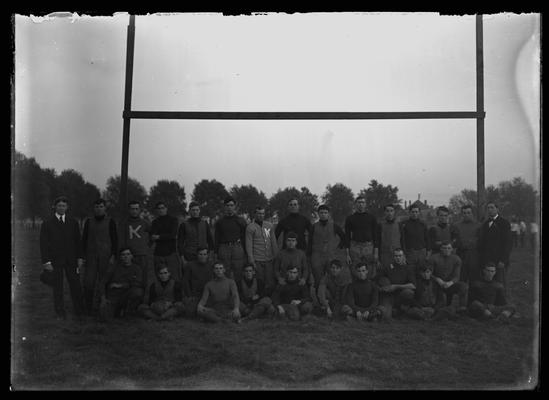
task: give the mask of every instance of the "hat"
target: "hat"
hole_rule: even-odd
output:
[[[43,270],[40,275],[40,281],[45,284],[49,286],[54,286],[54,276],[53,271],[45,270]]]

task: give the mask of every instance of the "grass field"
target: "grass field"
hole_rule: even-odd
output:
[[[512,253],[509,280],[509,301],[516,305],[520,316],[505,323],[494,321],[480,322],[467,317],[442,322],[401,320],[371,324],[355,322],[334,322],[314,317],[297,323],[275,320],[256,320],[245,324],[209,325],[193,320],[180,319],[162,322],[138,319],[116,320],[110,325],[89,320],[83,323],[55,320],[51,290],[39,281],[40,263],[37,231],[22,231],[13,234],[15,269],[12,274],[11,364],[11,390],[194,389],[296,389],[319,390],[350,389],[373,390],[430,389],[534,389],[538,383],[539,341],[539,274],[532,249],[518,249]],[[65,301],[70,311],[70,299],[67,291]]]

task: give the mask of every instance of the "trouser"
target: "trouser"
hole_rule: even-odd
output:
[[[69,285],[74,314],[77,315],[81,315],[84,311],[84,305],[80,280],[79,275],[77,274],[75,265],[59,264],[52,264],[53,268],[54,285],[53,286],[53,297],[55,313],[59,316],[65,316],[64,298],[64,290],[63,286],[64,282],[64,274],[66,277]]]
[[[161,319],[170,319],[176,317],[184,312],[184,306],[182,302],[176,302],[174,303],[166,301],[155,301],[151,305],[145,304],[141,304],[138,308],[138,313],[146,318],[151,319],[155,319],[159,317]]]
[[[512,314],[515,312],[515,307],[507,305],[503,306],[498,306],[487,304],[482,303],[476,300],[469,305],[469,312],[472,317],[477,318],[481,318],[486,314],[484,314],[486,310],[490,311],[495,318],[503,312],[507,311]]]
[[[299,321],[300,317],[311,313],[313,309],[313,305],[311,301],[306,301],[299,304],[300,305],[288,304],[282,304],[280,305],[284,310],[286,316],[289,320],[294,321]]]
[[[411,307],[404,313],[409,317],[413,319],[422,320],[430,319],[433,315],[434,315],[435,311],[434,307],[425,307],[413,306],[415,307]]]
[[[275,310],[272,304],[272,300],[268,297],[264,297],[254,304],[244,304],[242,301],[240,304],[240,309],[242,316],[244,316],[248,319],[253,319],[258,318],[264,315],[271,316],[274,314]]]
[[[446,289],[442,288],[443,293],[446,295],[446,304],[448,305],[452,304],[453,296],[456,295],[458,296],[459,307],[467,307],[467,296],[468,286],[465,282],[457,281],[453,285]]]
[[[197,307],[200,300],[200,297],[192,296],[184,298],[182,303],[183,305],[183,309],[182,314],[183,314],[185,318],[196,318],[197,316]]]
[[[457,251],[457,255],[461,258],[462,262],[460,277],[460,281],[467,283],[480,279],[481,275],[479,265],[479,255],[477,249],[461,249]]]
[[[226,272],[226,276],[239,282],[242,277],[242,272],[245,262],[244,253],[244,249],[240,243],[230,244],[219,244],[218,257],[223,263],[225,267]]]
[[[256,276],[258,280],[262,280],[265,285],[265,289],[266,293],[271,293],[276,286],[276,281],[274,273],[273,260],[263,261],[259,261],[255,260],[256,272]]]
[[[391,293],[384,292],[380,292],[380,304],[384,310],[384,318],[392,318],[393,314],[393,309],[404,310],[408,309],[413,302],[414,298],[414,290],[410,289],[402,289],[400,290],[396,290]]]
[[[115,317],[120,317],[126,313],[133,315],[137,312],[138,306],[142,303],[144,292],[142,288],[134,287],[126,289],[118,288],[108,289],[106,296],[106,302],[101,304],[100,311],[101,318],[107,321]]]
[[[148,289],[151,283],[155,282],[156,278],[156,274],[155,274],[151,255],[133,255],[133,262],[141,267],[142,271],[142,275],[143,285],[144,288]],[[148,303],[148,298],[149,294],[147,289],[146,291],[144,301],[146,303]]]
[[[382,269],[383,268],[387,267],[392,263],[393,259],[393,253],[391,252],[381,251],[379,256]]]
[[[332,299],[328,299],[328,303],[330,308],[332,312],[332,318],[340,319],[345,317],[347,314],[343,312],[343,309],[344,305]],[[321,307],[320,310],[320,314],[325,316],[326,314],[327,316],[327,308]]]
[[[167,266],[168,269],[172,278],[177,281],[182,281],[182,270],[179,257],[178,257],[177,253],[173,253],[167,256],[162,256],[154,255],[154,263],[155,273],[160,267]]]
[[[215,323],[225,321],[235,321],[238,319],[233,316],[232,312],[232,308],[226,304],[221,303],[221,304],[214,305],[209,307],[205,307],[204,311],[197,311],[197,315],[203,319],[207,322],[211,322]]]
[[[102,281],[110,265],[109,259],[110,261],[111,254],[89,254],[87,256],[84,271],[84,280],[83,284],[84,288],[84,296],[87,315],[91,315],[99,310],[99,305],[100,301],[99,294],[99,285]]]
[[[505,266],[501,268],[499,267],[496,268],[496,274],[495,274],[493,279],[497,282],[502,283],[504,288],[504,292],[506,295],[507,285],[507,277],[509,265],[503,265]]]
[[[314,286],[317,290],[322,277],[326,274],[328,267],[328,263],[334,258],[333,254],[327,253],[323,253],[313,252],[310,259],[311,267],[311,274],[309,279],[314,283]]]
[[[350,268],[353,279],[357,279],[358,277],[356,270],[356,266],[358,262],[364,262],[367,255],[373,255],[374,251],[374,247],[373,242],[361,242],[351,241],[349,249],[349,255],[351,259],[351,264]]]
[[[514,248],[518,247],[518,243],[519,235],[517,232],[512,232],[512,248]]]
[[[342,313],[347,316],[356,316],[356,314],[359,310],[362,313],[368,311],[370,317],[377,317],[385,315],[386,312],[383,306],[369,307],[362,307],[356,306],[352,308],[348,305],[344,305],[342,308]],[[370,320],[370,318],[367,319]]]
[[[427,250],[424,248],[419,250],[415,249],[409,249],[405,251],[406,258],[408,265],[412,266],[415,274],[418,274],[419,270],[418,271],[418,266],[424,264],[427,256]]]

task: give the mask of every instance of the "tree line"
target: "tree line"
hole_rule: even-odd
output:
[[[368,210],[378,218],[382,217],[384,204],[395,204],[398,210],[402,209],[402,201],[398,196],[398,186],[384,185],[373,179],[369,182],[368,186],[355,194],[351,189],[342,183],[328,184],[325,191],[320,197],[312,192],[305,186],[300,188],[290,187],[279,189],[269,198],[260,190],[253,185],[234,185],[227,189],[220,181],[203,179],[194,185],[190,200],[200,203],[203,215],[212,218],[221,214],[223,210],[223,200],[230,195],[236,200],[240,213],[252,215],[256,206],[260,205],[266,208],[267,216],[277,214],[280,218],[286,215],[288,201],[293,198],[299,199],[301,213],[310,216],[321,203],[329,205],[334,222],[342,225],[346,216],[353,212],[354,199],[359,195],[366,197]],[[50,215],[52,202],[59,194],[69,197],[72,215],[81,221],[92,213],[94,200],[102,196],[107,201],[110,215],[117,219],[123,215],[126,205],[119,204],[121,179],[119,175],[108,178],[105,189],[101,191],[97,186],[85,181],[81,173],[72,169],[63,170],[59,175],[54,169],[42,169],[34,158],[29,158],[17,151],[14,157],[12,180],[12,211],[16,220],[31,220],[42,219]],[[492,185],[487,187],[487,199],[498,201],[502,213],[532,220],[536,214],[536,206],[539,202],[539,196],[532,186],[528,184],[521,178],[515,178],[511,181],[501,182],[496,188]],[[170,180],[159,180],[148,191],[138,180],[128,177],[128,199],[139,201],[151,213],[159,200],[165,202],[171,214],[177,216],[186,216],[187,206],[185,188],[176,181]],[[462,204],[472,204],[476,209],[476,191],[465,189],[460,193],[451,197],[449,207],[453,212],[458,214]]]

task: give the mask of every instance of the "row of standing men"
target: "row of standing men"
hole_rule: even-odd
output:
[[[100,298],[99,284],[116,258],[118,248],[130,247],[134,263],[141,265],[145,287],[157,280],[154,271],[165,265],[173,278],[181,282],[196,260],[198,248],[208,248],[210,259],[221,259],[228,276],[240,282],[244,265],[252,263],[259,278],[270,290],[283,280],[285,271],[291,266],[299,266],[301,276],[312,289],[313,298],[322,277],[327,273],[331,259],[340,259],[346,272],[356,279],[358,274],[353,266],[367,258],[374,258],[383,269],[392,262],[394,248],[404,249],[407,263],[417,271],[433,254],[438,253],[442,242],[451,242],[461,260],[460,281],[466,282],[480,275],[480,266],[492,261],[497,267],[496,279],[505,286],[511,246],[510,224],[497,213],[497,204],[487,204],[488,219],[481,224],[475,221],[470,207],[464,207],[462,222],[452,225],[448,223],[449,212],[444,206],[437,209],[438,224],[429,228],[420,219],[419,209],[411,205],[409,219],[400,223],[395,222],[395,206],[386,205],[384,218],[380,221],[366,211],[366,200],[360,196],[355,200],[356,211],[345,219],[344,230],[331,220],[329,208],[323,205],[318,208],[319,221],[314,224],[299,212],[299,202],[295,199],[288,201],[288,215],[275,226],[265,220],[265,209],[257,207],[253,220],[250,224],[236,214],[236,202],[231,198],[224,199],[225,215],[215,223],[213,231],[207,222],[200,217],[200,206],[192,202],[189,207],[190,217],[180,224],[177,219],[169,214],[165,204],[160,202],[155,205],[157,216],[151,223],[140,217],[141,209],[139,202],[129,202],[128,219],[117,224],[106,213],[106,203],[101,198],[94,203],[94,216],[84,222],[81,241],[78,226],[64,221],[68,203],[66,197],[54,203],[55,215],[41,227],[41,249],[43,266],[56,272],[57,284],[54,288],[54,304],[57,315],[61,316],[65,314],[62,298],[63,269],[66,273],[74,303],[79,295],[76,280],[82,282],[84,303],[81,311],[75,306],[75,311],[91,314],[98,309]],[[287,251],[285,237],[290,232],[296,232],[297,251]],[[154,242],[154,250],[151,255],[151,246]]]

